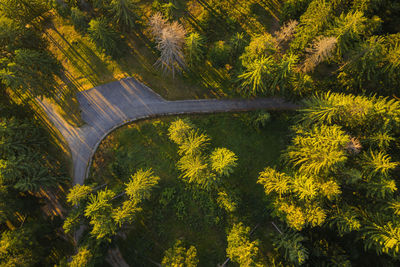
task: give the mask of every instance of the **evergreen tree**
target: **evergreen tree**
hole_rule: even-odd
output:
[[[109,27],[107,23],[104,19],[92,19],[89,24],[89,29],[88,29],[90,37],[99,49],[114,57],[122,56],[121,46],[120,48],[121,40],[119,34]]]
[[[200,63],[204,56],[203,52],[204,48],[204,39],[200,34],[196,33],[192,33],[186,37],[185,40],[185,51],[186,57],[188,64],[189,67],[194,67],[199,63]]]
[[[139,170],[134,174],[126,185],[126,193],[132,201],[137,202],[150,198],[151,194],[151,190],[157,185],[160,178],[154,175],[151,169],[145,171],[143,170]]]
[[[27,49],[20,49],[15,51],[15,55],[5,68],[0,71],[0,78],[5,85],[18,92],[28,92],[35,96],[41,96],[52,97],[57,86],[56,77],[60,75],[62,66],[57,62],[55,58],[45,51],[39,51]]]
[[[71,261],[68,266],[71,267],[85,267],[89,266],[91,260],[93,256],[91,252],[88,248],[84,247],[81,247],[76,255],[73,256]]]
[[[181,240],[177,240],[172,248],[169,249],[165,251],[165,255],[162,261],[161,266],[175,266],[194,267],[198,266],[199,261],[197,257],[197,251],[195,247],[191,245],[188,249]]]
[[[77,205],[83,200],[87,199],[87,198],[92,191],[93,190],[92,187],[85,185],[80,185],[78,184],[71,188],[70,191],[67,196],[67,201],[72,205]]]
[[[243,225],[243,223],[237,223],[239,224],[234,224],[227,237],[228,246],[226,250],[227,256],[233,261],[237,263],[241,266],[262,266],[262,264],[258,262],[259,244],[259,240],[253,241],[250,240],[250,228]]]
[[[80,32],[85,32],[87,29],[89,25],[88,26],[88,21],[86,15],[80,9],[76,7],[72,7],[71,10],[71,20],[73,24],[75,29]]]
[[[219,175],[229,176],[233,171],[233,167],[237,166],[236,160],[237,162],[237,156],[231,151],[225,148],[217,148],[212,152],[210,156],[211,168]]]
[[[135,26],[135,22],[137,18],[135,11],[136,7],[135,3],[131,0],[112,0],[110,4],[110,11],[112,15],[114,20],[121,28],[129,31],[131,29]]]
[[[301,243],[306,239],[297,232],[292,231],[288,230],[276,237],[276,247],[283,250],[285,258],[290,262],[296,265],[300,265],[304,263],[308,258],[309,251]]]

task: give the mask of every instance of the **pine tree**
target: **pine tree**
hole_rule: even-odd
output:
[[[92,252],[86,247],[80,247],[78,253],[72,257],[72,261],[69,263],[69,267],[84,267],[89,266],[89,264],[93,256]]]
[[[92,187],[85,185],[76,184],[73,188],[70,189],[70,191],[67,196],[67,202],[74,206],[77,205],[83,200],[87,199],[87,198],[92,191],[93,190]]]
[[[227,237],[228,245],[226,251],[227,255],[232,261],[237,263],[241,266],[263,266],[258,262],[259,244],[259,240],[253,241],[250,240],[250,227],[243,226],[243,223],[238,223],[233,225]]]
[[[89,222],[92,226],[91,234],[98,239],[108,238],[116,233],[117,228],[111,216],[112,212],[112,205],[111,201],[115,196],[114,192],[106,188],[105,190],[98,191],[96,195],[92,194],[89,197],[88,203],[85,209],[84,214],[90,221]]]
[[[363,13],[359,11],[351,12],[346,14],[342,14],[335,19],[335,27],[329,33],[337,38],[338,55],[341,55],[348,52],[350,49],[354,48],[355,44],[360,41],[362,35],[364,35],[366,30],[367,25],[366,23],[367,19],[365,18]]]
[[[194,67],[198,64],[200,63],[204,56],[204,51],[203,53],[204,47],[204,39],[200,34],[196,33],[190,33],[185,39],[185,51],[186,57],[188,64],[189,67]]]
[[[104,19],[92,19],[89,24],[89,30],[88,28],[90,38],[91,38],[98,48],[102,51],[104,50],[106,53],[114,57],[122,56],[121,48],[119,47],[121,42],[119,34],[109,27],[107,23]]]
[[[177,240],[172,248],[169,249],[165,251],[165,255],[162,261],[161,266],[176,266],[195,267],[198,265],[199,261],[197,255],[197,251],[195,247],[191,245],[188,249],[181,240]]]
[[[292,263],[296,265],[302,265],[308,258],[309,253],[307,249],[303,246],[302,242],[306,239],[299,233],[289,229],[285,231],[280,235],[275,238],[275,242],[276,242],[275,246],[279,249],[283,250],[285,258]]]
[[[136,7],[135,3],[131,0],[112,0],[110,4],[110,12],[112,15],[114,20],[121,28],[126,30],[128,31],[134,27],[137,17],[134,11]]]
[[[345,162],[347,158],[347,156],[344,150],[345,147],[349,141],[349,137],[345,133],[338,125],[330,126],[323,125],[314,127],[310,130],[298,130],[297,135],[293,140],[293,144],[288,147],[287,156],[288,160],[295,166],[298,167],[300,172],[311,174],[316,174],[326,172],[337,168]]]
[[[189,156],[198,154],[199,153],[209,144],[210,138],[205,134],[198,131],[193,130],[189,132],[187,136],[179,146],[178,154],[181,155],[189,155]]]
[[[238,165],[237,164],[236,162],[238,158],[237,157],[233,152],[225,148],[217,148],[212,152],[210,156],[211,168],[219,175],[229,176],[233,171],[233,168]]]
[[[189,122],[185,121],[181,119],[177,119],[176,121],[172,122],[168,130],[168,133],[169,139],[179,145],[181,145],[188,135],[193,129]]]
[[[241,86],[250,94],[254,95],[258,93],[262,93],[267,90],[266,83],[267,78],[272,72],[271,68],[275,67],[275,63],[272,57],[266,57],[262,56],[260,59],[256,59],[253,63],[250,63],[246,71],[242,74],[237,77],[242,81]]]
[[[151,190],[157,185],[160,178],[153,175],[151,168],[145,171],[141,169],[131,176],[129,182],[125,184],[127,189],[125,189],[126,193],[131,200],[138,203],[145,199],[149,199],[151,195]]]
[[[61,72],[62,67],[55,58],[45,51],[39,51],[27,49],[19,49],[15,51],[15,55],[5,69],[0,70],[0,78],[4,84],[12,89],[12,90],[23,93],[28,92],[35,96],[41,96],[52,97],[57,86],[56,78]]]
[[[141,211],[141,208],[137,207],[137,202],[136,202],[132,200],[127,200],[122,203],[122,207],[119,207],[113,210],[113,212],[112,216],[116,224],[120,227],[125,223],[130,223],[132,222],[134,217],[137,213],[137,212]]]
[[[269,193],[275,192],[280,197],[284,194],[289,192],[291,180],[290,177],[283,173],[279,173],[274,169],[270,167],[266,167],[260,174],[259,178],[257,182],[258,183],[263,185],[266,194],[271,194]]]
[[[72,7],[71,10],[71,20],[73,24],[75,29],[80,32],[84,32],[86,31],[88,27],[88,23],[87,19],[85,15],[80,9],[76,7]]]
[[[306,59],[303,64],[302,69],[303,72],[312,72],[318,64],[319,64],[323,62],[333,55],[335,51],[337,43],[337,38],[335,37],[319,37],[313,42],[312,47],[307,49],[308,55]]]

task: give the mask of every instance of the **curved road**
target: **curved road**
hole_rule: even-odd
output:
[[[87,124],[79,128],[72,126],[62,118],[46,100],[38,101],[53,123],[64,137],[70,147],[73,163],[73,184],[83,184],[85,179],[88,175],[93,155],[101,141],[112,131],[118,127],[132,121],[157,116],[196,113],[209,113],[235,111],[241,111],[261,109],[280,110],[298,109],[297,105],[290,103],[278,98],[261,98],[253,100],[195,100],[167,101],[146,86],[132,78],[127,78],[122,80],[103,85],[78,93],[77,97],[81,108],[81,117]]]

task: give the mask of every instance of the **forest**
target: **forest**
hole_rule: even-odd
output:
[[[391,0],[0,0],[0,266],[180,266],[400,266],[400,52],[400,2]],[[77,139],[89,128],[100,129],[99,125],[90,125],[89,111],[103,108],[108,113],[95,119],[111,120],[123,108],[115,104],[115,111],[98,105],[112,102],[103,94],[103,102],[83,104],[82,98],[89,93],[107,89],[111,98],[115,84],[131,89],[125,81],[131,78],[144,86],[131,93],[151,112],[134,120],[125,117],[109,131],[101,132],[101,141],[93,147],[82,182],[75,177],[79,159],[66,132]],[[168,103],[215,103],[245,103],[249,106],[263,99],[274,107],[191,112],[175,115],[149,110]],[[149,106],[139,97],[153,95]]]

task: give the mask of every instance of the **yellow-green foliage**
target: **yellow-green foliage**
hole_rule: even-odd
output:
[[[233,212],[236,210],[237,206],[237,204],[236,203],[226,191],[223,191],[218,193],[217,204],[218,202],[219,206],[226,210],[228,212]]]
[[[88,266],[93,256],[90,250],[89,249],[85,247],[81,247],[76,255],[72,256],[72,261],[67,265],[70,267],[84,267]]]
[[[122,206],[117,208],[113,210],[113,212],[112,216],[116,224],[120,227],[125,223],[130,223],[133,219],[137,212],[141,211],[141,208],[137,207],[137,202],[131,200],[127,200],[122,203]]]
[[[217,148],[212,152],[210,156],[211,168],[219,175],[229,176],[229,174],[233,172],[233,168],[238,165],[237,164],[236,162],[238,158],[237,157],[233,152],[225,148]]]
[[[172,248],[169,248],[169,249],[165,251],[165,255],[162,261],[161,266],[166,267],[195,267],[198,265],[199,261],[197,255],[197,251],[195,247],[191,245],[188,249],[186,247],[181,240],[177,240]]]
[[[126,190],[125,188],[126,193],[132,201],[137,202],[150,198],[151,194],[151,190],[157,185],[160,178],[153,175],[153,171],[151,169],[145,170],[140,169],[133,175],[131,175],[131,178],[127,184],[126,182]]]
[[[270,167],[266,167],[260,174],[259,178],[257,182],[258,183],[263,185],[265,190],[266,194],[271,194],[269,193],[274,192],[280,196],[288,192],[290,188],[290,184],[291,180],[289,176],[283,173],[279,173],[274,169]]]
[[[237,263],[241,266],[262,266],[257,261],[259,250],[258,246],[259,242],[258,240],[254,241],[250,241],[250,227],[243,226],[243,223],[238,223],[233,225],[233,226],[227,237],[228,245],[227,250],[226,248],[227,255],[231,260]]]
[[[399,164],[398,162],[394,162],[392,161],[390,156],[380,151],[375,151],[371,150],[367,153],[366,151],[364,154],[364,163],[365,169],[371,172],[371,174],[380,174],[385,176],[386,178],[388,175],[390,170],[392,170],[398,166]]]
[[[194,155],[200,152],[207,146],[210,140],[210,139],[206,134],[195,131],[193,130],[188,133],[187,137],[183,140],[179,146],[178,153],[181,155]]]
[[[78,205],[80,201],[85,200],[93,190],[92,187],[85,185],[80,185],[78,184],[71,188],[70,191],[67,196],[67,200],[70,204],[74,205]]]
[[[306,223],[306,215],[302,210],[301,208],[296,206],[292,204],[282,202],[278,202],[274,204],[278,207],[276,208],[285,215],[286,221],[288,225],[297,230],[301,231]]]
[[[181,119],[178,119],[171,123],[171,124],[168,130],[168,135],[171,141],[172,141],[179,145],[180,144],[184,141],[188,134],[194,128],[188,123]]]
[[[317,174],[338,168],[341,165],[346,161],[347,157],[346,153],[344,149],[347,144],[350,140],[349,136],[338,126],[330,126],[322,125],[320,126],[316,126],[309,130],[307,129],[300,129],[296,131],[297,135],[293,138],[292,145],[288,147],[287,155],[288,161],[298,168],[300,172],[308,174]]]
[[[188,178],[190,183],[195,182],[201,185],[205,186],[207,183],[206,177],[207,171],[208,166],[204,159],[199,155],[194,155],[192,156],[189,155],[181,157],[177,164],[179,170],[181,170],[184,178]]]

